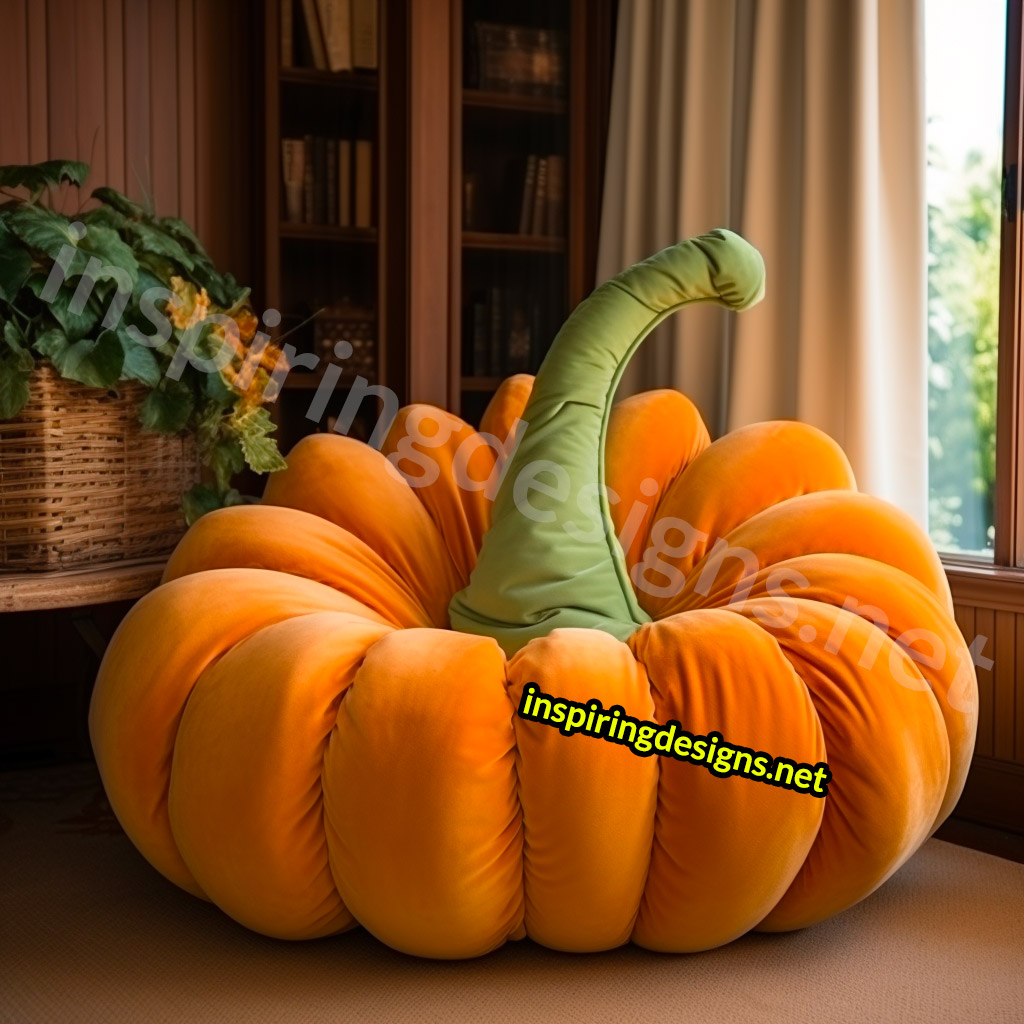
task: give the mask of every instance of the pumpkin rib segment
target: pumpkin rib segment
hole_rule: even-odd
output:
[[[916,633],[909,644],[924,642],[926,649],[917,651],[916,667],[938,703],[950,749],[950,774],[945,796],[932,827],[933,831],[947,818],[961,795],[973,754],[978,712],[977,687],[971,655],[954,619],[948,613],[930,589],[900,569],[862,556],[814,554],[796,557],[764,568],[751,581],[746,601],[760,600],[759,610],[766,619],[786,615],[786,607],[777,600],[782,595],[850,609],[893,640]],[[726,607],[732,594],[713,591],[707,597],[707,607]],[[767,595],[767,585],[774,573],[787,574],[772,582],[772,596]],[[792,579],[794,573],[802,576],[807,585]],[[885,617],[884,622],[873,617],[877,611]],[[733,606],[729,610],[742,612],[743,606]],[[789,581],[791,594],[782,584]],[[924,629],[937,643],[922,634]]]
[[[163,582],[208,569],[247,568],[281,572],[312,580],[352,597],[397,627],[431,625],[430,618],[414,593],[384,559],[355,535],[321,517],[283,506],[244,505],[221,509],[199,518],[171,555],[164,572]]]
[[[319,516],[352,533],[392,566],[429,614],[431,622],[442,627],[448,624],[447,603],[459,584],[459,576],[438,529],[411,487],[380,452],[355,439],[338,435],[314,434],[302,439],[288,455],[288,468],[269,476],[262,504],[298,509]]]
[[[201,674],[189,695],[176,736],[168,797],[169,818],[180,854],[207,894],[224,912],[247,927],[280,939],[316,938],[346,930],[356,924],[333,884],[323,823],[322,760],[342,697],[372,643],[391,632],[390,627],[355,621],[344,613],[325,612],[299,616],[276,623],[246,637]]]
[[[521,887],[522,829],[512,772],[514,740],[503,655],[493,640],[448,631],[412,629],[396,631],[372,646],[342,704],[324,762],[325,822],[333,876],[347,907],[363,926],[394,948],[422,956],[452,958],[481,955],[520,933],[524,900]]]
[[[599,738],[577,735],[566,737],[557,727],[524,719],[514,709],[515,751],[523,829],[523,884],[526,932],[547,947],[577,953],[615,948],[629,940],[646,875],[657,790],[657,764]],[[596,698],[606,710],[617,704],[633,715],[648,719],[653,710],[647,678],[627,646],[598,630],[559,629],[526,645],[508,661],[509,700],[517,710],[528,682],[555,698],[585,703]]]
[[[640,559],[648,538],[651,521],[662,497],[678,477],[711,442],[707,429],[695,405],[679,391],[663,389],[631,396],[613,405],[610,415],[604,455],[608,487],[619,500],[609,499],[611,520],[629,569]]]
[[[490,522],[490,502],[481,491],[462,486],[462,482],[487,481],[495,466],[495,453],[476,430],[455,415],[427,404],[404,406],[391,426],[380,452],[405,479],[435,525],[458,575],[459,586],[464,586],[475,564],[478,550]],[[436,430],[428,437],[422,428],[428,421]],[[441,444],[430,443],[444,431]]]
[[[769,632],[808,690],[824,735],[827,762],[832,773],[820,829],[801,869],[783,897],[757,926],[760,931],[786,931],[813,925],[861,901],[892,875],[924,841],[940,808],[948,782],[949,747],[938,703],[910,657],[886,635],[880,636],[884,659],[875,659],[868,668],[859,661],[880,630],[851,612],[814,601],[794,600],[799,614],[794,624]],[[838,620],[842,620],[847,640],[835,651],[823,647]],[[900,682],[890,664],[890,658],[913,686]],[[803,627],[815,630],[815,639],[799,636]],[[749,608],[749,621],[768,631]]]
[[[823,811],[822,800],[767,785],[749,778],[714,778],[702,762],[681,762],[662,756],[651,868],[632,941],[647,948],[668,952],[693,952],[723,945],[754,927],[782,897],[799,871],[818,833]],[[824,759],[825,745],[817,715],[803,684],[772,637],[720,609],[689,613],[645,626],[631,639],[630,647],[647,670],[659,724],[673,720],[695,737],[720,735],[716,751],[736,744],[751,750],[813,763]],[[757,686],[748,686],[750,664],[759,665]],[[781,706],[787,710],[782,718],[772,712]]]
[[[89,715],[90,736],[104,788],[116,816],[130,839],[157,870],[185,890],[206,898],[177,850],[167,812],[168,787],[177,728],[194,684],[204,670],[244,638],[266,626],[297,615],[328,610],[350,614],[355,622],[374,622],[373,618],[358,614],[363,606],[330,588],[305,579],[259,570],[223,569],[194,574],[165,584],[141,599],[125,617],[108,646],[94,688]],[[217,609],[204,618],[195,616],[195,608]]]
[[[810,425],[792,421],[771,421],[740,428],[711,443],[690,462],[665,490],[650,521],[639,550],[630,566],[631,570],[648,546],[656,543],[650,531],[659,521],[684,523],[693,536],[685,541],[686,551],[670,559],[677,570],[685,576],[699,563],[721,537],[726,537],[760,513],[789,499],[823,491],[855,491],[855,478],[844,452],[832,438]],[[649,595],[632,580],[644,610],[656,617],[664,603],[655,595]]]
[[[786,499],[752,517],[723,538],[723,553],[710,551],[690,571],[676,594],[649,598],[648,605],[656,619],[704,606],[705,589],[738,591],[742,582],[748,575],[749,556],[756,560],[757,570],[804,555],[817,554],[861,556],[900,569],[927,587],[951,613],[952,606],[948,584],[940,561],[922,531],[910,517],[880,499],[853,491],[826,491]],[[663,562],[678,572],[679,558],[663,555]]]
[[[529,374],[515,374],[503,380],[484,411],[479,428],[481,434],[489,434],[503,441],[509,436],[517,420],[521,419],[532,390],[535,378]]]

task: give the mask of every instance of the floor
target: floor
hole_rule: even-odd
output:
[[[24,1022],[341,1021],[591,1022],[612,1021],[789,1022],[978,1021],[1019,1024],[1024,1018],[1024,865],[933,839],[875,895],[833,920],[804,932],[778,936],[752,935],[719,950],[692,956],[656,955],[632,947],[586,956],[554,953],[528,942],[513,944],[476,961],[432,962],[397,954],[361,931],[311,943],[289,944],[250,934],[214,908],[181,892],[154,872],[136,852],[114,821],[91,765],[0,774],[0,1021]]]

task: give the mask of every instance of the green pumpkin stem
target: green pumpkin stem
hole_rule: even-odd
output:
[[[616,387],[631,356],[654,327],[684,304],[711,301],[741,311],[763,297],[764,267],[758,250],[729,230],[718,230],[671,246],[603,284],[575,309],[557,335],[539,371],[523,417],[528,425],[506,470],[494,504],[492,520],[468,586],[453,597],[449,609],[453,629],[494,637],[509,656],[534,638],[561,627],[598,628],[624,640],[649,618],[636,601],[622,550],[615,535],[605,485],[604,445]]]

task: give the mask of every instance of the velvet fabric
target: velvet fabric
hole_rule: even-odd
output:
[[[134,606],[103,659],[89,717],[94,749],[111,805],[138,850],[165,876],[258,932],[294,940],[329,935],[361,924],[395,949],[430,957],[474,957],[525,935],[556,949],[594,952],[632,941],[656,951],[696,951],[723,944],[752,929],[778,931],[810,926],[860,901],[889,877],[949,814],[964,784],[976,727],[975,679],[939,562],[925,535],[902,512],[859,492],[839,446],[813,428],[790,422],[759,423],[713,443],[691,402],[673,391],[652,391],[607,410],[603,470],[618,549],[644,619],[622,639],[601,628],[557,627],[505,652],[495,637],[451,629],[448,604],[469,585],[491,530],[495,491],[484,485],[501,463],[496,441],[512,436],[530,401],[532,379],[521,374],[503,383],[476,431],[444,411],[416,405],[402,411],[380,452],[347,437],[318,434],[301,441],[268,485],[263,504],[213,511],[194,524],[169,561],[162,585]],[[827,761],[833,778],[824,800],[738,777],[716,778],[702,768],[527,722],[514,713],[526,683],[568,699],[621,706],[626,713],[811,764]],[[670,517],[688,542],[655,544]]]

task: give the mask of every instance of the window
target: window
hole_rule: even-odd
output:
[[[928,232],[928,335],[929,531],[938,548],[953,562],[985,561],[1002,567],[1024,565],[1021,482],[1021,376],[1020,303],[1021,259],[1020,133],[1021,0],[975,0],[967,9],[961,0],[925,0],[925,51]]]
[[[1006,22],[1006,0],[975,0],[966,19],[963,0],[925,0],[928,242],[929,247],[928,298],[929,533],[939,549],[993,558],[995,534],[995,467],[1001,220],[1001,194]]]

